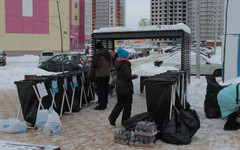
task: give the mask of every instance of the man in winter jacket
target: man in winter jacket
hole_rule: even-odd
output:
[[[129,61],[127,57],[129,56],[129,52],[123,49],[119,48],[117,51],[118,55],[118,58],[116,63],[115,64],[115,68],[117,72],[116,92],[117,94],[117,103],[111,113],[108,119],[109,119],[110,124],[114,126],[116,125],[115,122],[122,110],[123,110],[122,117],[122,126],[124,122],[130,118],[131,114],[133,94],[133,86],[132,79],[135,79],[139,76],[137,75],[132,75],[131,67],[131,63]]]
[[[92,65],[91,67],[95,69],[95,79],[97,87],[98,102],[100,104],[94,108],[97,110],[103,110],[107,108],[108,96],[109,85],[110,71],[110,64],[111,56],[109,52],[102,47],[104,46],[100,43],[96,43],[95,47],[96,49],[96,51],[93,57]]]

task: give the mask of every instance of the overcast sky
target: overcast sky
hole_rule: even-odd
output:
[[[126,0],[126,26],[131,27],[138,26],[138,22],[143,18],[145,18],[149,19],[150,17],[150,0]]]

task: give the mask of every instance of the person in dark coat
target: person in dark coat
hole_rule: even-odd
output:
[[[122,111],[123,111],[122,116],[122,125],[123,125],[125,121],[129,119],[131,115],[132,103],[133,98],[132,96],[134,92],[133,91],[133,85],[132,80],[137,78],[138,76],[139,75],[132,74],[131,68],[131,64],[128,59],[127,57],[129,56],[129,52],[123,49],[119,48],[117,51],[118,55],[118,58],[115,64],[115,68],[117,72],[116,92],[117,94],[117,102],[110,115],[108,118],[109,121],[111,125],[115,126],[116,125],[115,122],[121,112]]]
[[[97,87],[98,102],[100,104],[94,108],[97,110],[103,110],[107,108],[108,96],[109,86],[110,70],[110,66],[111,56],[109,52],[103,48],[103,47],[102,43],[96,43],[95,47],[96,51],[93,57],[92,64],[92,66],[91,67],[95,69],[95,79]]]
[[[88,45],[85,51],[85,54],[88,55],[89,53],[89,47]]]

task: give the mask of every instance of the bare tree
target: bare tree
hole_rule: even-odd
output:
[[[64,72],[64,68],[63,57],[63,35],[61,18],[60,8],[59,4],[60,4],[62,0],[53,0],[55,1],[57,5],[57,9],[58,15],[59,25],[60,39],[61,48],[62,58],[62,72]]]
[[[51,17],[58,18],[59,25],[55,24],[55,23],[43,21],[38,21],[43,23],[47,23],[51,25],[52,25],[58,29],[60,34],[60,43],[62,58],[63,58],[63,31],[62,22],[60,9],[60,5],[62,0],[51,0],[56,3],[57,11],[57,15],[52,16],[48,16]],[[64,72],[64,66],[63,59],[62,60],[62,72]]]

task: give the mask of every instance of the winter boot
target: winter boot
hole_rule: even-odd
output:
[[[238,130],[240,128],[240,124],[236,122],[236,116],[237,116],[236,112],[233,113],[228,116],[228,117],[227,121],[224,126],[224,130]]]
[[[116,126],[115,120],[114,122],[113,119],[110,117],[108,117],[109,122],[112,126]]]

